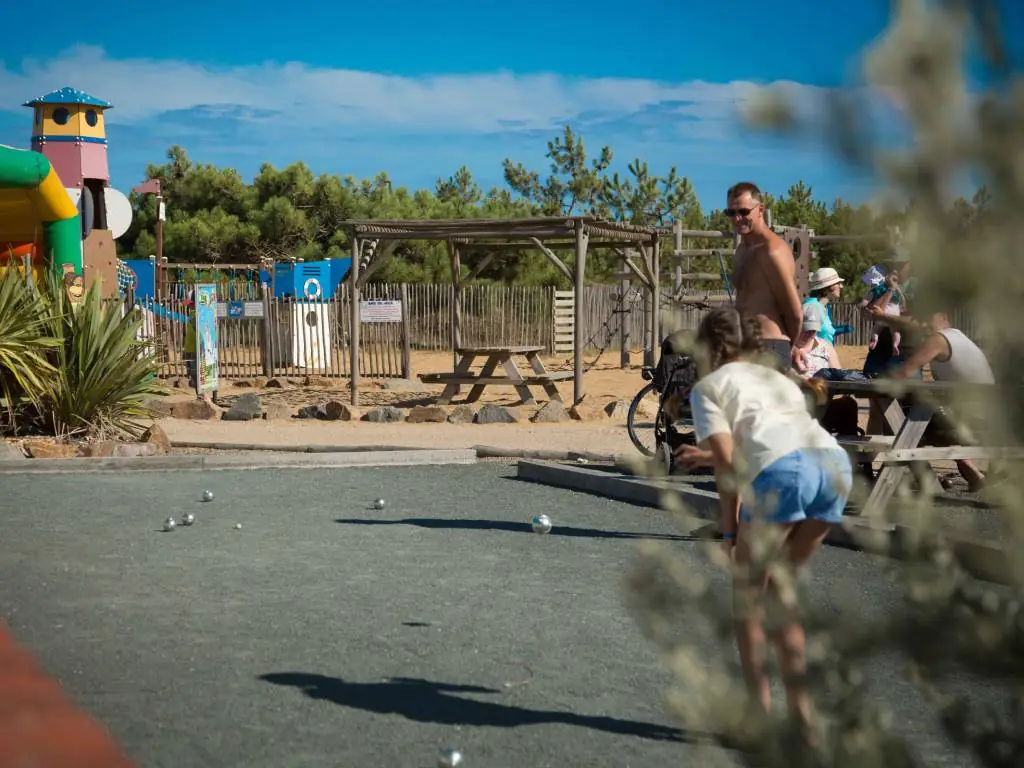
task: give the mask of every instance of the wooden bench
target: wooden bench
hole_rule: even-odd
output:
[[[445,389],[437,400],[438,404],[447,405],[455,395],[459,394],[462,386],[472,386],[465,402],[470,403],[478,400],[487,386],[507,386],[515,388],[523,403],[531,404],[536,402],[529,386],[541,386],[551,400],[562,401],[555,382],[572,380],[575,374],[570,371],[548,372],[539,356],[543,346],[510,346],[505,347],[483,347],[461,348],[455,350],[458,359],[453,372],[419,374],[419,379],[425,383],[445,383]],[[515,360],[516,355],[525,358],[533,373],[525,375],[521,372]],[[479,374],[470,373],[470,369],[477,356],[486,358]],[[500,366],[505,370],[506,376],[494,376],[495,371]]]
[[[1024,457],[1024,449],[1014,448],[971,446],[921,447],[920,443],[935,412],[928,401],[948,401],[955,393],[966,392],[991,396],[992,385],[958,385],[942,382],[873,380],[861,382],[829,382],[830,393],[834,395],[846,394],[887,403],[882,416],[894,436],[869,435],[864,437],[844,436],[839,439],[839,444],[854,455],[858,463],[881,462],[882,468],[872,489],[861,510],[861,514],[868,516],[882,515],[895,492],[904,471],[912,464],[927,473],[929,461],[945,461],[1000,459],[1018,460]],[[909,408],[904,413],[904,405],[892,398],[894,386],[912,396]]]
[[[508,384],[510,387],[516,380],[506,376],[502,376],[483,378],[477,375],[463,375],[452,373],[431,373],[418,375],[423,383],[446,383],[496,385]],[[528,385],[542,385],[547,382],[571,380],[575,377],[572,371],[556,371],[540,375],[523,375],[519,381]]]

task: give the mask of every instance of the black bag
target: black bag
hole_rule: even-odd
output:
[[[651,379],[661,395],[663,405],[669,400],[673,402],[672,418],[687,418],[691,417],[689,401],[690,392],[697,380],[697,372],[696,361],[689,355],[684,353],[686,337],[683,332],[678,332],[666,338],[661,344],[660,357]]]

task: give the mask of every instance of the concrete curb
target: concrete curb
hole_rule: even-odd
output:
[[[662,509],[662,495],[666,489],[680,494],[685,504],[700,518],[716,522],[718,513],[718,496],[714,493],[691,487],[685,483],[633,476],[615,475],[603,470],[577,466],[560,465],[553,462],[524,459],[518,462],[517,475],[519,479],[596,495],[642,506]],[[827,540],[829,544],[902,559],[918,534],[916,530],[906,526],[848,516],[841,526],[833,529]],[[1015,584],[1013,569],[1007,558],[1005,550],[996,542],[959,536],[953,538],[947,534],[946,538],[961,566],[969,573],[979,579],[1011,586]]]
[[[247,456],[179,456],[111,458],[43,459],[24,461],[0,461],[0,474],[55,474],[101,472],[190,470],[230,470],[286,468],[331,468],[462,464],[474,464],[477,460],[475,451],[468,449],[447,450],[441,449],[407,449],[390,451],[375,450],[362,453],[350,453],[320,454],[315,456],[285,455],[268,458]]]
[[[395,451],[420,450],[402,446],[386,446],[318,445],[314,444],[290,445],[208,442],[199,441],[171,441],[171,448],[182,448],[227,451],[261,451],[287,453],[341,453],[390,450]],[[530,459],[556,461],[574,461],[582,459],[589,462],[610,463],[623,466],[627,464],[628,458],[621,454],[597,453],[585,451],[568,451],[504,448],[496,446],[476,445],[471,450],[475,451],[478,458]]]

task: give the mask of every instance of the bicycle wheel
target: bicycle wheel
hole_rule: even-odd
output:
[[[638,392],[630,404],[627,416],[627,430],[631,441],[638,450],[646,456],[653,457],[656,453],[656,434],[662,418],[660,407],[656,417],[652,418],[639,414],[640,405],[648,395],[657,391],[654,382],[650,382]]]

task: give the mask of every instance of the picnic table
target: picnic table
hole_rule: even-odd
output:
[[[839,441],[844,448],[863,457],[871,456],[873,462],[882,462],[882,468],[867,499],[860,511],[862,516],[882,515],[896,491],[908,465],[947,460],[980,460],[996,458],[1024,458],[1022,449],[975,446],[921,447],[920,443],[936,412],[935,405],[950,402],[956,395],[966,393],[993,397],[993,385],[965,384],[915,380],[894,381],[885,379],[866,381],[828,381],[829,395],[847,395],[875,400],[889,399],[882,415],[894,436],[869,435],[864,437],[840,436]],[[910,402],[905,412],[901,399],[908,395]]]
[[[478,400],[487,386],[510,386],[515,388],[523,403],[532,404],[536,402],[530,387],[540,385],[551,400],[562,401],[555,382],[574,379],[573,371],[548,371],[539,356],[543,346],[506,346],[502,347],[464,347],[455,350],[458,359],[453,372],[419,374],[422,383],[444,383],[446,387],[436,402],[441,405],[447,405],[455,395],[459,394],[463,385],[473,385],[465,402],[471,403]],[[524,357],[533,373],[524,375],[515,361],[515,357]],[[478,375],[470,371],[477,358],[487,358]],[[496,377],[495,372],[500,365],[506,374]]]

